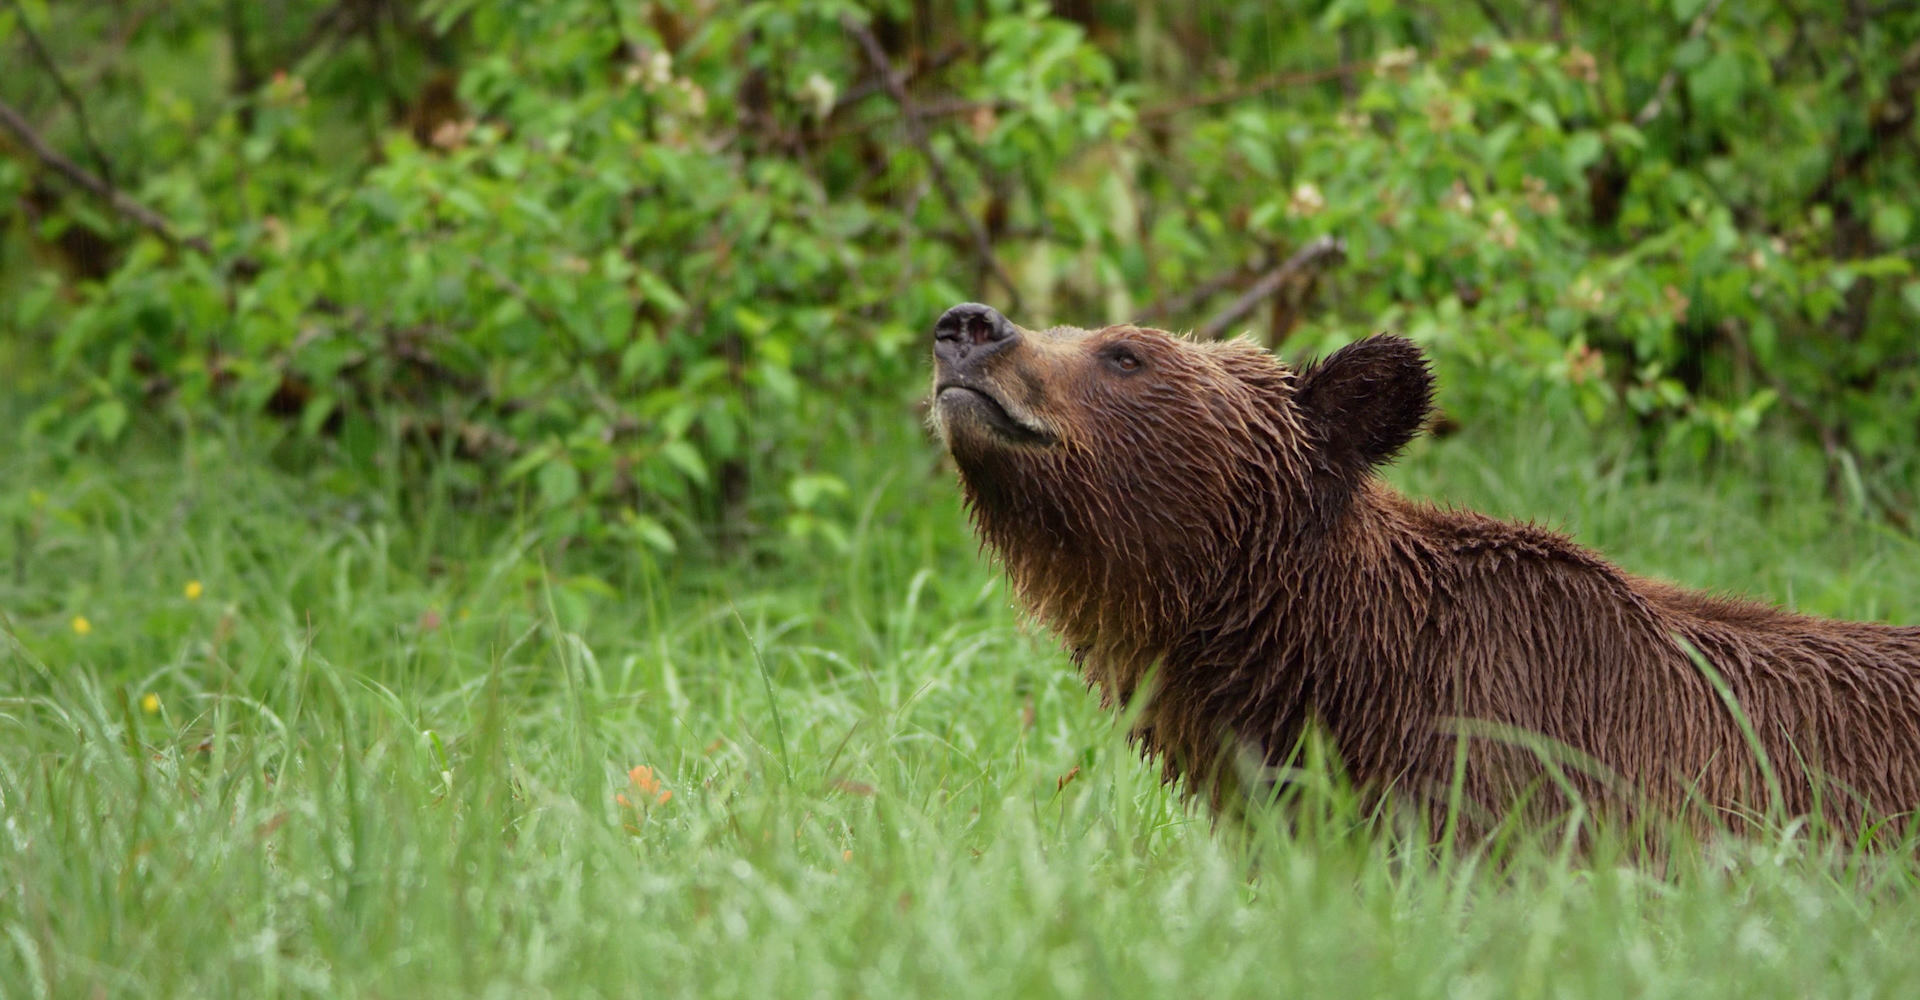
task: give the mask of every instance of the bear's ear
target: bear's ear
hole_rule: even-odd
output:
[[[1434,379],[1421,349],[1409,339],[1391,335],[1375,335],[1349,345],[1299,372],[1293,403],[1317,440],[1318,460],[1347,477],[1362,477],[1373,467],[1390,460],[1423,429],[1431,413]]]

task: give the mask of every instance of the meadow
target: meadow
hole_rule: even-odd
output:
[[[1350,0],[285,0],[0,4],[0,999],[176,997],[1675,997],[1920,997],[1920,844],[1864,853],[1783,818],[1742,839],[1676,835],[1649,858],[1570,820],[1460,843],[1382,822],[1324,761],[1307,761],[1289,802],[1221,823],[1161,783],[977,547],[944,461],[913,409],[934,319],[958,301],[988,301],[1025,327],[1141,321],[1206,337],[1245,335],[1298,360],[1382,330],[1409,335],[1433,358],[1457,433],[1419,441],[1388,476],[1412,494],[1560,526],[1634,571],[1840,617],[1920,624],[1920,218],[1920,4],[1694,0],[1385,3]]]
[[[0,462],[0,509],[12,523],[0,576],[0,997],[792,996],[1895,997],[1920,992],[1920,864],[1776,835],[1688,845],[1662,867],[1634,864],[1551,829],[1492,851],[1466,845],[1444,852],[1368,824],[1334,782],[1318,791],[1312,821],[1219,825],[1160,783],[1047,637],[1023,621],[969,532],[952,478],[908,412],[839,470],[853,487],[844,546],[793,542],[784,556],[693,559],[555,543],[520,519],[479,512],[439,476],[352,491],[236,432],[194,432],[178,447],[63,459],[22,446]],[[1539,420],[1476,424],[1445,440],[1422,439],[1390,476],[1415,494],[1560,525],[1634,570],[1837,616],[1920,622],[1920,545],[1829,497],[1816,451],[1777,440],[1691,468],[1648,470],[1629,447]]]

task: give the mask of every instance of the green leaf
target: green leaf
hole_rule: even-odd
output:
[[[1905,242],[1911,229],[1912,212],[1905,204],[1894,201],[1881,202],[1874,210],[1871,220],[1871,231],[1876,241],[1884,247],[1895,247]]]
[[[125,403],[116,398],[103,401],[95,406],[91,412],[91,418],[100,437],[109,442],[116,440],[130,417]]]
[[[708,470],[697,449],[684,440],[667,441],[661,448],[661,455],[676,468],[697,484],[704,486],[708,481]]]
[[[628,511],[626,517],[627,526],[633,537],[650,548],[664,554],[672,554],[677,551],[677,544],[672,534],[663,524],[653,517]]]
[[[678,315],[687,311],[687,304],[668,282],[648,268],[638,268],[635,274],[635,278],[647,300],[661,306],[670,313]]]
[[[777,399],[784,404],[793,405],[800,401],[801,387],[798,381],[788,369],[768,360],[758,367],[758,381],[764,387]]]
[[[514,482],[547,463],[557,451],[557,445],[547,444],[539,447],[527,453],[510,465],[502,477],[505,482]]]
[[[1903,257],[1896,255],[1884,255],[1876,257],[1849,261],[1848,267],[1858,277],[1876,278],[1908,275],[1913,271],[1913,265]]]
[[[337,406],[337,400],[332,394],[320,393],[311,398],[303,408],[300,421],[301,435],[310,438],[316,437]]]
[[[455,188],[446,192],[445,197],[447,202],[457,208],[471,219],[479,221],[488,219],[492,214],[478,196],[464,188]]]
[[[579,496],[581,489],[581,479],[579,471],[566,459],[556,459],[541,466],[537,479],[538,488],[543,504],[551,509],[568,505]]]
[[[733,308],[733,316],[737,325],[750,336],[758,337],[771,328],[771,321],[767,318],[743,305]]]
[[[822,497],[846,498],[850,493],[848,485],[837,476],[822,474],[802,474],[794,477],[789,483],[787,492],[794,505],[803,510],[811,510]]]
[[[1584,173],[1585,169],[1600,158],[1604,151],[1604,144],[1599,134],[1590,130],[1584,130],[1570,137],[1562,151],[1562,159],[1569,177],[1577,177]]]

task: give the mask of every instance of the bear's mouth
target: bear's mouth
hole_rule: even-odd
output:
[[[1015,417],[1001,401],[990,392],[977,386],[946,382],[936,387],[936,405],[944,415],[958,413],[969,413],[997,436],[1010,443],[1028,445],[1049,445],[1056,442],[1056,437],[1046,429]]]

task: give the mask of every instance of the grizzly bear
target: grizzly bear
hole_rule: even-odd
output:
[[[1434,379],[1419,347],[1402,337],[1375,335],[1297,369],[1248,341],[1202,342],[1134,325],[1024,330],[985,305],[960,304],[935,324],[932,422],[956,464],[971,518],[1030,614],[1057,634],[1106,704],[1135,712],[1135,739],[1188,792],[1240,802],[1317,731],[1355,785],[1420,807],[1429,819],[1477,817],[1477,828],[1554,802],[1634,819],[1658,814],[1738,827],[1760,818],[1810,817],[1830,830],[1857,833],[1920,808],[1920,628],[1831,621],[1687,590],[1629,574],[1559,532],[1405,498],[1375,476],[1430,420]]]

